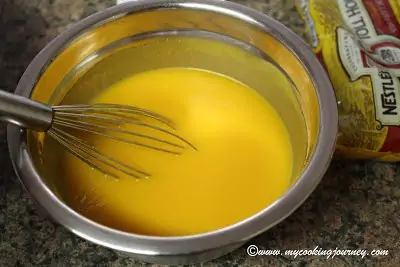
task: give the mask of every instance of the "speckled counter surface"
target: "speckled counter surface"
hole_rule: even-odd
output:
[[[318,246],[325,249],[389,249],[390,256],[371,257],[339,256],[332,259],[314,256],[302,256],[295,259],[291,258],[268,256],[249,257],[246,253],[246,247],[220,259],[204,264],[204,266],[381,266],[389,267],[400,266],[400,164],[388,164],[369,162],[334,162],[321,184],[303,206],[288,219],[271,230],[248,243],[257,245],[261,249],[312,249]],[[0,124],[0,267],[13,266],[152,266],[147,264],[135,261],[125,256],[82,240],[55,223],[39,212],[36,206],[20,185],[13,171],[8,155],[5,132],[5,126]],[[39,50],[59,32],[75,21],[114,4],[114,0],[1,0],[0,6],[0,88],[11,90],[15,87],[23,71]],[[238,2],[263,11],[279,20],[301,35],[303,34],[303,24],[297,15],[293,0],[243,0]]]

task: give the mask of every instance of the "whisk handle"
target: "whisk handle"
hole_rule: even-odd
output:
[[[47,131],[50,127],[53,119],[53,111],[51,107],[47,105],[37,102],[21,96],[10,93],[0,90],[0,121],[3,121],[17,125],[21,127],[43,132]]]

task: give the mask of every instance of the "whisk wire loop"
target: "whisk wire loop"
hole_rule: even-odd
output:
[[[152,176],[148,173],[132,167],[117,160],[108,155],[97,150],[92,146],[87,144],[81,139],[68,133],[56,128],[54,128],[49,131],[50,136],[58,138],[66,143],[66,147],[69,148],[73,147],[85,154],[89,156],[94,160],[96,160],[110,167],[114,168],[118,168],[118,170],[128,175],[137,178],[143,176],[147,177]],[[105,174],[113,177],[118,179],[117,175],[103,169],[102,170]],[[86,160],[90,161],[89,165],[93,167],[93,164],[96,168],[100,168],[96,164],[91,161],[86,158]]]
[[[125,105],[103,103],[93,104],[65,105],[51,106],[17,95],[0,90],[0,120],[11,123],[23,128],[39,132],[44,132],[67,149],[71,153],[94,169],[114,178],[119,178],[119,174],[113,171],[120,172],[136,178],[150,176],[150,174],[116,159],[100,151],[80,138],[80,134],[74,134],[77,132],[95,135],[122,142],[173,154],[179,154],[188,147],[197,150],[195,146],[174,132],[175,128],[170,120],[159,114],[142,108]],[[139,132],[139,126],[154,131],[154,135]],[[165,125],[167,129],[156,124],[156,122]],[[145,139],[155,144],[144,143]]]
[[[121,113],[137,115],[145,116],[156,120],[163,123],[172,128],[174,128],[170,120],[156,113],[140,108],[125,105],[113,104],[107,104],[100,103],[96,104],[87,105],[87,104],[74,105],[54,106],[52,107],[55,112],[62,112],[60,111],[78,113],[78,112],[91,113],[99,113],[107,115],[116,115],[117,113]]]
[[[118,141],[168,153],[178,155],[188,147],[197,150],[195,146],[177,134],[173,132],[175,129],[170,120],[158,114],[144,109],[128,106],[113,104],[95,104],[93,105],[73,105],[57,106],[53,107],[54,116],[53,117],[52,126],[48,132],[51,137],[67,148],[70,152],[95,169],[107,175],[119,179],[119,175],[109,170],[110,168],[116,171],[137,178],[148,177],[152,175],[137,168],[132,167],[105,154],[99,151],[78,137],[66,131],[72,130],[95,135]],[[165,138],[154,136],[129,129],[129,128],[143,127],[164,134]],[[154,120],[171,129],[158,126],[152,123],[144,122],[143,117],[147,120]],[[153,144],[144,142],[145,140],[152,141]],[[180,143],[166,139],[174,139]],[[104,168],[99,165],[102,165],[109,168]]]

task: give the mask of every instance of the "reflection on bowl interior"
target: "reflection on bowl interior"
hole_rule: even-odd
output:
[[[172,157],[136,147],[128,147],[97,138],[88,140],[113,156],[134,159],[133,163],[149,169],[153,176],[144,180],[137,181],[129,177],[124,177],[118,181],[105,177],[67,153],[53,139],[30,133],[29,139],[32,154],[38,170],[52,189],[69,205],[82,214],[93,220],[117,229],[141,234],[170,236],[195,234],[213,230],[230,225],[257,213],[280,197],[298,178],[310,154],[314,141],[310,143],[310,137],[307,104],[312,107],[312,97],[304,98],[304,92],[313,92],[312,82],[308,81],[303,68],[298,64],[298,73],[277,61],[283,53],[282,46],[276,41],[276,46],[263,51],[233,38],[203,31],[175,31],[121,38],[110,43],[74,64],[64,77],[50,75],[56,71],[66,69],[66,62],[72,58],[78,59],[83,47],[79,47],[79,40],[60,55],[38,83],[31,97],[53,104],[75,104],[99,102],[123,103],[151,109],[171,118],[185,137],[198,144],[199,151],[187,151],[178,157]],[[37,153],[37,143],[42,143],[43,153]],[[299,62],[287,58],[292,67]],[[57,90],[52,90],[49,84],[58,84]]]

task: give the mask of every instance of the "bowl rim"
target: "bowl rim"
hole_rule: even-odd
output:
[[[190,236],[172,237],[166,237],[146,236],[124,232],[101,225],[79,214],[58,199],[55,195],[44,183],[35,169],[28,150],[26,135],[26,131],[9,123],[7,133],[9,151],[15,171],[22,184],[28,192],[49,214],[56,221],[77,235],[94,243],[117,250],[130,253],[148,255],[177,255],[188,254],[224,246],[236,242],[246,241],[274,226],[292,214],[309,196],[319,183],[326,171],[334,153],[338,128],[338,115],[335,94],[328,75],[313,52],[302,39],[282,24],[260,12],[236,3],[217,0],[178,0],[174,1],[162,0],[136,0],[111,7],[88,17],[80,21],[62,33],[46,46],[34,59],[28,67],[21,78],[16,89],[15,94],[29,97],[41,72],[46,65],[72,38],[94,25],[110,18],[156,8],[176,8],[197,9],[215,11],[238,18],[261,28],[285,44],[298,58],[308,72],[315,86],[319,107],[320,123],[319,134],[314,153],[307,166],[298,180],[282,197],[258,213],[242,221],[230,226],[210,232]]]

